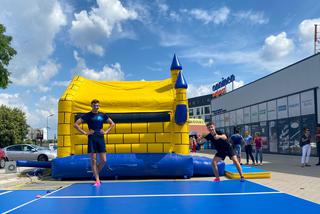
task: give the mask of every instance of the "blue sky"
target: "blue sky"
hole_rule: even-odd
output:
[[[74,75],[81,75],[89,79],[102,80],[153,80],[169,78],[172,56],[176,53],[183,67],[184,74],[189,84],[188,97],[192,97],[212,93],[211,88],[213,84],[233,74],[236,76],[236,87],[246,84],[297,61],[313,54],[313,26],[320,23],[320,5],[317,0],[296,1],[288,0],[264,0],[221,1],[209,0],[156,0],[152,1],[144,0],[86,0],[81,1],[75,0],[64,1],[54,0],[0,0],[0,21],[7,29],[6,34],[13,36],[12,46],[19,52],[8,66],[13,83],[5,90],[0,89],[0,104],[21,108],[27,115],[28,124],[35,128],[46,126],[46,119],[49,114],[56,114],[49,118],[50,136],[56,133],[57,119],[57,101]]]

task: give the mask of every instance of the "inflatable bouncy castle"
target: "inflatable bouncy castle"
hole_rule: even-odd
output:
[[[73,128],[74,121],[84,113],[91,111],[90,101],[97,98],[100,102],[100,111],[108,114],[116,124],[109,134],[105,136],[106,147],[108,153],[166,153],[189,154],[188,123],[188,111],[186,93],[187,87],[187,83],[183,75],[182,67],[175,54],[171,66],[171,77],[165,80],[153,81],[95,81],[86,79],[80,76],[74,77],[60,99],[58,106],[58,157],[63,157],[75,154],[87,154],[87,136],[83,135]],[[87,130],[87,125],[84,123],[82,129]]]
[[[171,77],[165,80],[153,81],[92,81],[76,75],[58,102],[58,157],[52,161],[52,177],[58,179],[92,179],[92,172],[89,155],[87,155],[87,136],[80,133],[73,127],[76,120],[83,114],[91,111],[90,101],[97,98],[100,102],[100,111],[106,113],[116,124],[109,134],[105,135],[107,154],[107,164],[113,171],[103,168],[100,174],[101,178],[134,177],[178,177],[189,178],[193,176],[212,176],[211,158],[189,156],[189,139],[188,110],[186,94],[187,84],[178,58],[174,56],[171,66]],[[224,173],[224,163],[220,163],[219,168],[222,176]],[[82,129],[88,131],[87,124],[82,124]]]

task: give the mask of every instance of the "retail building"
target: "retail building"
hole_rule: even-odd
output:
[[[320,115],[319,111],[320,107],[320,95],[319,91],[320,83],[320,54],[316,54],[295,63],[248,84],[227,93],[221,96],[211,99],[211,106],[212,112],[211,116],[217,127],[229,135],[232,134],[235,128],[240,128],[242,135],[246,129],[253,135],[258,132],[263,136],[264,142],[264,151],[272,153],[295,154],[300,154],[299,141],[304,127],[308,127],[311,131],[312,136],[312,153],[315,154],[315,137],[316,128],[320,120]]]

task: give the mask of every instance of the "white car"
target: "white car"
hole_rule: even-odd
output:
[[[46,148],[35,145],[29,144],[16,144],[14,145],[8,146],[2,149],[5,151],[6,156],[9,161],[14,160],[12,161],[21,160],[25,160],[44,161],[50,161],[58,156],[56,151],[52,151]]]

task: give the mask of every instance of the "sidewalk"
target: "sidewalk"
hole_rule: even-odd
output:
[[[277,190],[283,192],[318,203],[320,204],[320,166],[315,166],[316,163],[318,163],[318,158],[314,157],[311,157],[310,160],[311,167],[300,167],[300,156],[283,155],[275,154],[263,154],[263,160],[264,158],[263,166],[254,166],[256,167],[271,171],[272,175],[271,179],[250,179],[250,180]],[[213,156],[213,150],[205,150],[201,153],[197,153],[194,155],[203,155],[212,158]],[[245,153],[242,153],[242,163],[246,163],[245,157]],[[233,163],[227,157],[225,161],[227,163]]]
[[[33,169],[32,168],[24,167],[17,167],[17,172],[15,173],[11,173],[7,174],[5,173],[5,169],[0,169],[0,190],[12,189],[16,189],[12,187],[21,185],[26,183],[31,182],[31,178],[21,176],[21,173],[24,173],[22,172],[29,169]]]

